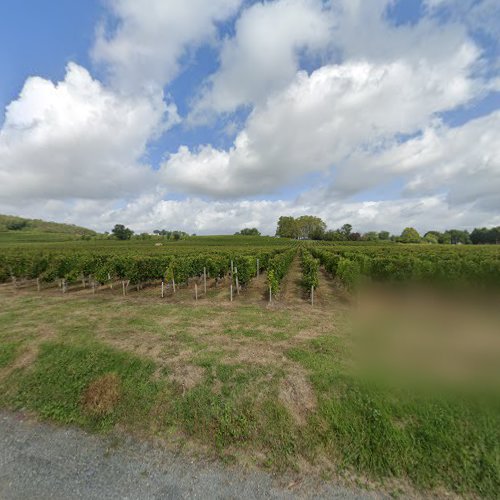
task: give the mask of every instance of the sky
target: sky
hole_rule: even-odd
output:
[[[408,225],[420,231],[500,225],[500,0],[169,0],[1,0],[0,5],[0,213],[72,223],[106,232],[119,222],[139,232],[172,228],[198,234],[230,234],[245,227],[257,227],[265,234],[274,234],[279,215],[317,215],[332,229],[349,222],[357,231],[386,230],[398,235]]]

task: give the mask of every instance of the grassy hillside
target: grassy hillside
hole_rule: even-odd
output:
[[[83,235],[87,235],[91,236],[97,233],[89,229],[73,225],[46,221],[38,219],[28,219],[20,217],[8,215],[0,215],[0,241],[6,242],[57,241],[63,241],[78,238]]]

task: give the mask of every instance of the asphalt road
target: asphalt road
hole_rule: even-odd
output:
[[[109,437],[88,434],[78,429],[58,427],[33,421],[18,414],[0,412],[0,496],[1,500],[20,499],[133,499],[242,498],[246,499],[325,498],[349,499],[358,498],[377,498],[374,494],[347,490],[331,484],[302,481],[298,484],[288,485],[263,471],[250,471],[233,466],[228,467],[215,463],[194,460],[142,443],[127,439],[112,447]]]

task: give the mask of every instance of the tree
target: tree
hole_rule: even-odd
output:
[[[390,233],[387,231],[380,231],[378,235],[379,239],[382,240],[386,241],[390,239]]]
[[[459,244],[457,243],[467,244],[471,243],[469,232],[465,230],[452,229],[447,231],[446,230],[445,235],[449,235],[450,243],[453,244]]]
[[[281,216],[278,221],[276,233],[277,236],[297,239],[324,239],[326,228],[326,224],[321,218],[309,215],[304,215],[296,218],[289,216]]]
[[[352,230],[352,225],[347,223],[346,223],[339,230],[345,240],[349,240]]]
[[[116,224],[112,230],[112,233],[117,239],[122,240],[129,240],[135,232],[130,229],[125,227],[124,225],[120,224]]]
[[[423,238],[423,241],[430,244],[438,244],[439,242],[438,238],[433,232],[429,232],[425,234]]]
[[[309,235],[309,238],[313,240],[324,240],[326,231],[325,232],[326,226],[325,224],[325,227],[319,226],[318,226],[311,231]]]
[[[250,236],[260,236],[261,234],[257,228],[244,228],[239,232],[235,233],[235,235]]]
[[[446,233],[439,233],[438,239],[438,243],[441,244],[451,244],[451,237],[449,233],[445,232]]]
[[[278,221],[277,229],[276,232],[276,236],[287,238],[291,238],[296,239],[299,235],[298,226],[297,222],[294,217],[288,216],[281,216]]]
[[[326,229],[326,224],[321,218],[313,216],[308,215],[304,215],[295,220],[298,226],[299,237],[305,239],[322,239]]]
[[[490,230],[492,238],[492,243],[499,244],[500,242],[500,226],[496,226],[498,227],[495,227]]]
[[[374,231],[369,231],[371,232],[368,232],[363,235],[363,239],[367,241],[375,241],[379,240],[379,235],[378,233]]]
[[[431,236],[435,237],[438,241],[442,237],[442,233],[438,232],[440,231],[431,230],[426,232],[423,237],[425,238],[430,235]]]
[[[419,233],[415,229],[411,227],[408,227],[403,230],[399,240],[404,243],[419,243],[421,240]]]
[[[340,230],[329,230],[325,232],[323,236],[324,240],[329,241],[339,241],[342,237],[339,231]]]
[[[500,241],[500,226],[489,229],[484,227],[482,228],[475,228],[470,235],[470,239],[473,244],[498,244]]]
[[[485,243],[487,229],[485,228],[474,228],[474,229],[471,233],[470,237],[473,244],[481,244]]]

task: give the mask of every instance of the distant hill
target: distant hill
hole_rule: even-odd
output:
[[[0,215],[0,240],[5,241],[23,241],[36,240],[41,241],[46,239],[52,241],[70,239],[74,239],[83,236],[93,236],[97,234],[95,231],[82,227],[70,224],[51,222],[38,219],[28,219],[16,216],[6,215]]]

